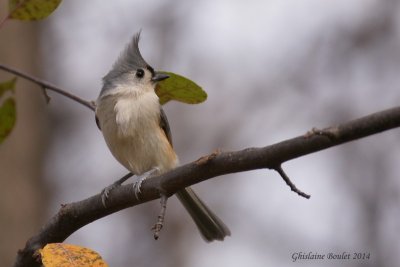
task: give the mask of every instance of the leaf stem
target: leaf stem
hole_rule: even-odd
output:
[[[6,17],[1,20],[0,25],[0,30],[2,28],[6,21],[10,18],[10,14],[9,13]]]

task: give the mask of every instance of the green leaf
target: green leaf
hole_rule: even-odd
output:
[[[192,81],[184,77],[174,73],[168,72],[161,72],[167,74],[171,77],[159,82],[156,87],[155,91],[158,96],[160,100],[160,104],[164,104],[171,100],[175,100],[181,102],[189,104],[197,104],[203,102],[207,99],[207,94],[202,88]]]
[[[9,92],[14,93],[15,89],[16,80],[18,79],[14,78],[10,80],[2,83],[0,83],[0,98],[7,92]]]
[[[58,7],[62,0],[9,0],[9,10],[10,14],[9,17],[14,19],[25,20],[38,20],[43,19],[47,17]]]
[[[10,133],[15,125],[16,119],[16,104],[13,95],[4,97],[7,91],[8,92],[14,93],[15,89],[16,78],[6,82],[0,83],[0,145]]]

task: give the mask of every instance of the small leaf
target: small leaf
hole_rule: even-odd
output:
[[[155,91],[159,98],[162,105],[166,103],[171,100],[174,100],[189,104],[197,104],[203,102],[207,99],[207,94],[202,88],[192,81],[184,77],[174,73],[168,72],[162,72],[168,74],[170,78],[159,82],[156,87]]]
[[[62,0],[9,0],[9,10],[10,14],[9,17],[14,19],[25,20],[38,20],[43,19],[47,17],[58,7]]]
[[[15,88],[16,78],[11,80],[0,84],[0,145],[4,141],[6,137],[10,134],[15,124],[16,120],[16,104],[13,95]],[[11,92],[11,96],[3,97],[7,92]]]
[[[106,267],[108,266],[106,262],[104,262],[100,255],[96,252],[92,250],[87,248],[74,245],[59,243],[52,243],[46,245],[43,249],[39,250],[41,257],[42,263],[44,267],[74,267],[78,266],[93,267]]]
[[[4,93],[5,93],[9,91],[10,92],[14,93],[15,89],[16,80],[18,79],[14,78],[10,80],[5,82],[0,83],[0,100]]]

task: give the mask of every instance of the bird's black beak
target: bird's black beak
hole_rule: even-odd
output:
[[[164,73],[157,72],[156,71],[151,79],[151,81],[156,82],[158,82],[166,79],[170,77],[170,76]]]

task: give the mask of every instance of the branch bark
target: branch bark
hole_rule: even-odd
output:
[[[103,206],[100,193],[81,201],[63,205],[57,214],[41,229],[39,233],[27,241],[25,248],[19,251],[14,266],[41,266],[33,257],[34,252],[48,243],[61,242],[80,228],[96,220],[123,209],[159,198],[161,194],[170,196],[179,190],[189,186],[220,175],[259,169],[275,169],[282,175],[283,171],[281,166],[284,162],[325,149],[400,126],[400,107],[396,107],[322,130],[314,129],[304,135],[265,147],[259,148],[248,148],[240,151],[228,152],[217,151],[198,160],[182,166],[162,175],[145,180],[141,187],[141,199],[136,199],[132,184],[125,185],[117,188],[110,192],[107,203],[107,207]],[[288,185],[293,189],[289,182]]]

